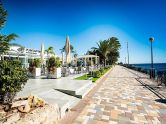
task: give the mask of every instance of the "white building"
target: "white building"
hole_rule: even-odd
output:
[[[29,67],[28,59],[42,58],[41,57],[41,50],[33,49],[29,48],[25,48],[18,45],[12,45],[11,44],[10,49],[4,56],[4,58],[16,59],[17,58],[21,61],[22,65],[27,68]],[[44,53],[44,60],[48,59],[47,53]]]

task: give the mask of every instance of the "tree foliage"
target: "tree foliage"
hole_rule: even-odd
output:
[[[37,59],[33,59],[29,60],[29,66],[32,67],[40,68],[41,64],[41,59],[39,58],[35,58]]]
[[[50,47],[47,47],[49,48],[44,51],[48,53],[46,54],[50,54],[55,55],[54,49],[51,45]]]
[[[40,68],[41,66],[41,59],[39,58],[35,58],[37,59],[29,59],[29,70],[32,74],[35,70],[35,68]]]
[[[76,53],[76,51],[75,51],[73,46],[70,44],[70,47],[71,53]],[[65,45],[61,50],[60,48],[61,52],[65,52]]]
[[[0,34],[0,49],[1,47],[0,52],[1,55],[5,53],[9,50],[10,46],[10,42],[19,36],[15,35],[17,34],[11,33],[13,34],[6,35]],[[7,16],[7,12],[3,7],[2,3],[0,3],[0,30],[2,30],[2,29],[5,25]]]
[[[116,61],[117,63],[117,61],[119,57],[119,50],[121,46],[119,41],[118,38],[114,37],[112,37],[106,40],[100,41],[97,43],[97,47],[92,47],[90,51],[88,51],[88,54],[92,54],[96,55],[97,54],[100,58],[100,63],[104,63],[105,66],[107,61],[110,64],[114,64]]]
[[[4,27],[6,21],[7,13],[7,12],[3,7],[2,3],[0,3],[0,29]]]
[[[15,94],[20,91],[25,84],[28,78],[27,77],[26,70],[23,68],[22,67],[21,62],[17,60],[3,60],[3,54],[4,54],[9,50],[10,46],[10,42],[16,38],[17,36],[16,34],[12,33],[13,34],[6,35],[0,34],[0,54],[2,58],[2,60],[0,60],[0,89],[1,101],[3,98],[3,102],[7,104],[11,102],[13,99]],[[0,3],[0,30],[2,30],[2,29],[5,25],[7,15],[7,11],[3,8],[2,3]]]
[[[14,94],[15,96],[15,93],[20,91],[21,90],[23,85],[25,85],[26,82],[28,78],[27,77],[26,70],[23,68],[22,67],[21,62],[17,60],[13,61],[14,60],[7,60],[3,61],[0,61],[0,93],[1,95],[5,95],[6,93],[10,94]],[[8,98],[9,100],[14,99],[12,98]]]
[[[60,62],[60,58],[58,57],[54,58],[56,57],[50,57],[48,61],[48,68],[55,67],[60,67],[61,63]]]

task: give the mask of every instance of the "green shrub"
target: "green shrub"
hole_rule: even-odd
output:
[[[34,68],[40,68],[41,64],[41,59],[37,58],[38,59],[30,59],[29,62],[29,71],[32,72],[36,69]]]
[[[57,68],[61,66],[60,58],[58,57],[56,57],[55,60],[55,67],[57,67]]]
[[[93,72],[93,77],[95,78],[99,78],[101,76],[101,72],[100,71],[97,71]]]
[[[40,68],[41,66],[41,59],[37,58],[38,59],[34,59],[34,65],[36,68]]]
[[[10,103],[13,99],[16,93],[20,91],[27,81],[28,80],[26,70],[21,66],[21,62],[14,60],[16,61],[8,60],[3,60],[5,61],[0,61],[0,93],[3,97],[2,98],[5,104],[6,103]]]
[[[110,64],[109,66],[104,67],[104,69],[110,69],[111,68]]]
[[[34,67],[39,68],[41,65],[41,59],[37,58],[38,59],[33,59],[29,60],[29,65],[30,67]]]
[[[104,74],[104,69],[103,68],[99,70],[101,73],[102,74]]]
[[[56,57],[50,57],[48,61],[48,71],[51,72],[55,72],[55,68],[57,68],[61,66],[61,63],[59,57],[55,58]]]

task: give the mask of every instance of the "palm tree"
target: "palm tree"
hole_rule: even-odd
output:
[[[118,38],[114,37],[112,37],[108,39],[110,50],[111,51],[118,51],[119,50],[121,46],[119,41]]]
[[[70,47],[71,53],[75,53],[74,48],[70,43]],[[65,52],[65,45],[61,50],[60,48],[61,52],[61,53]]]
[[[106,66],[107,55],[109,52],[109,42],[107,40],[101,41],[100,41],[97,43],[98,47],[99,48],[93,47],[92,48],[95,52],[100,54],[102,57],[104,61],[104,66]]]
[[[97,54],[100,58],[100,60],[104,61],[104,65],[106,65],[107,60],[110,64],[114,64],[118,59],[119,55],[119,50],[121,46],[119,41],[118,38],[114,37],[112,37],[108,39],[103,41],[100,41],[97,43],[98,47],[96,48],[97,47],[92,47],[92,50],[87,52],[94,55],[96,55]]]
[[[47,52],[47,56],[50,54],[55,55],[54,49],[51,45],[50,47],[47,47],[49,48],[44,51]]]
[[[118,38],[114,37],[112,37],[108,39],[109,43],[110,50],[108,54],[108,59],[111,65],[112,64],[113,64],[118,60],[119,56],[119,50],[121,46],[120,42],[119,42]]]
[[[9,34],[11,35],[0,35],[0,49],[1,47],[0,52],[2,54],[8,51],[10,47],[10,43],[12,40],[16,40],[14,39],[18,36],[14,34]]]
[[[7,12],[3,7],[2,3],[0,3],[0,29],[4,27],[6,20],[7,16]]]
[[[18,50],[18,59],[19,61],[19,57],[20,53],[23,53],[25,49],[25,47],[24,47],[20,45],[19,44],[20,48],[16,49]]]
[[[11,33],[13,34],[5,35],[0,34],[0,56],[2,60],[4,59],[3,55],[9,50],[10,46],[10,42],[19,36],[15,35],[17,34]],[[0,2],[0,30],[4,27],[6,20],[7,15],[7,11],[3,8],[2,4]]]

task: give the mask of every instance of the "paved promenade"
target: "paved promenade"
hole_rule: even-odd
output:
[[[143,124],[166,124],[166,104],[154,101],[160,98],[158,97],[148,89],[146,87],[142,86],[142,84],[135,79],[140,77],[141,76],[142,78],[146,78],[146,76],[137,74],[138,75],[136,75],[127,69],[120,66],[115,66],[101,85],[94,93],[82,111],[75,120],[73,124],[138,124],[136,123]]]

